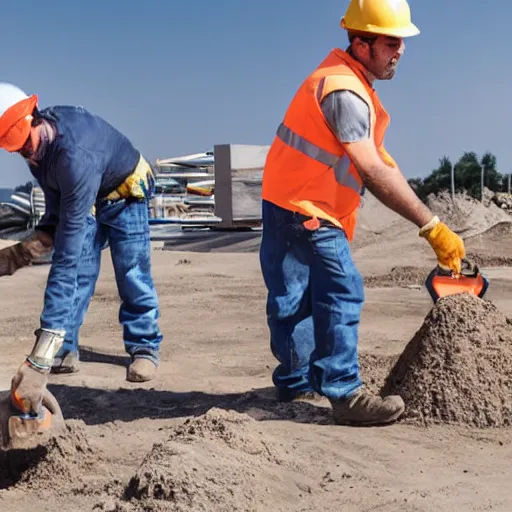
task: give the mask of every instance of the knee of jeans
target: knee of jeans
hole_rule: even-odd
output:
[[[285,319],[297,314],[301,305],[302,296],[290,293],[277,297],[269,297],[267,308],[267,312],[270,319],[279,320]]]
[[[336,304],[344,304],[344,308],[352,309],[354,307],[359,309],[364,302],[365,298],[364,285],[363,277],[353,263],[349,268],[344,268],[345,272],[342,279],[341,278],[337,284],[334,284],[333,291]]]

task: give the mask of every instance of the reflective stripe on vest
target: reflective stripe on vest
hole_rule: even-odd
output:
[[[333,168],[335,174],[336,180],[339,184],[350,188],[360,195],[361,192],[361,186],[354,176],[349,171],[351,162],[346,154],[340,157],[323,149],[308,141],[293,131],[282,123],[281,123],[277,131],[277,135],[283,143],[311,158],[318,162]]]

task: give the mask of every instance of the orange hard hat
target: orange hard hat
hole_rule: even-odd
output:
[[[0,147],[10,152],[15,152],[20,150],[28,139],[30,133],[32,118],[32,114],[38,102],[37,95],[28,96],[20,88],[8,83],[0,83]]]

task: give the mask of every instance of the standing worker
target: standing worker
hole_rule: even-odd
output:
[[[290,401],[315,392],[328,398],[332,406],[334,423],[360,425],[383,424],[395,421],[405,410],[404,402],[400,396],[382,397],[370,394],[364,387],[360,377],[358,359],[358,328],[364,299],[363,280],[351,257],[349,243],[353,238],[360,197],[365,187],[385,205],[416,225],[434,250],[440,265],[459,273],[465,250],[462,240],[428,210],[412,190],[395,162],[385,150],[383,140],[390,119],[373,88],[374,80],[391,80],[404,50],[404,38],[420,34],[412,20],[407,0],[352,0],[340,24],[348,33],[349,45],[348,50],[334,49],[300,86],[287,111],[269,151],[264,169],[262,190],[263,232],[260,254],[262,272],[268,290],[267,313],[272,352],[280,363],[272,375],[280,400]]]
[[[0,275],[10,275],[47,251],[54,249],[44,297],[44,305],[33,349],[14,377],[12,390],[31,412],[37,412],[50,370],[65,372],[76,371],[78,362],[78,335],[92,296],[99,273],[102,248],[109,244],[121,304],[118,318],[122,324],[125,349],[132,359],[127,372],[127,380],[137,382],[152,380],[156,373],[162,336],[158,324],[159,312],[158,299],[151,275],[148,203],[154,184],[151,167],[128,139],[104,120],[81,107],[57,106],[39,110],[37,95],[28,96],[13,84],[0,83],[0,147],[10,152],[18,152],[27,162],[32,173],[45,193],[46,211],[34,234],[19,243],[0,251]]]

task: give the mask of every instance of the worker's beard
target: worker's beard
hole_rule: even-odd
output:
[[[19,152],[31,166],[38,166],[38,162],[44,157],[49,146],[54,140],[56,136],[56,128],[49,122],[44,120],[40,123],[39,132],[39,142],[36,150],[33,149],[31,136],[27,141],[23,147]]]
[[[393,58],[388,63],[383,66],[379,61],[380,59],[373,47],[370,48],[371,66],[370,71],[375,78],[379,80],[391,80],[395,75],[398,64],[399,59]]]
[[[32,164],[34,160],[34,153],[31,138],[30,136],[29,136],[23,147],[19,150],[19,154],[30,164]]]

